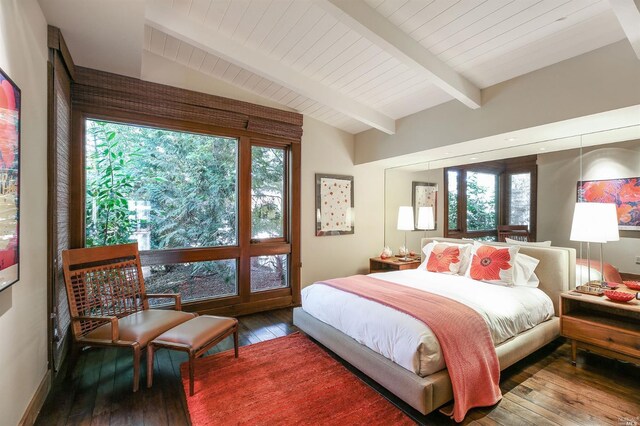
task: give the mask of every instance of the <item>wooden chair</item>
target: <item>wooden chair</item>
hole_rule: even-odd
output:
[[[505,238],[508,238],[520,241],[527,242],[531,241],[530,236],[527,225],[499,225],[498,228],[498,242],[505,242]]]
[[[64,275],[70,311],[75,353],[79,347],[90,346],[111,346],[132,348],[133,354],[133,391],[137,392],[139,385],[139,372],[141,352],[149,342],[164,332],[184,322],[194,318],[197,314],[181,312],[181,299],[179,294],[146,294],[137,244],[130,244],[80,249],[63,250],[62,254]],[[174,298],[175,310],[149,309],[149,298]]]

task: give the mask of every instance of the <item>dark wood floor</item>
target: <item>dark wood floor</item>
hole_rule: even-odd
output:
[[[504,396],[501,402],[493,407],[471,410],[463,424],[504,425],[597,425],[604,424],[640,426],[640,367],[581,352],[576,368],[569,363],[569,345],[560,339],[502,372],[501,387]],[[36,424],[41,425],[189,425],[185,399],[179,375],[179,365],[187,359],[185,354],[161,349],[157,354],[153,389],[142,388],[135,394],[131,392],[132,364],[130,351],[113,349],[90,349],[83,352],[71,374],[59,374]],[[282,336],[294,332],[291,310],[286,309],[240,317],[240,345],[247,345]],[[453,424],[449,419],[438,413],[422,416],[366,378],[361,377],[420,424]],[[230,337],[209,352],[213,353],[233,348]],[[145,384],[144,372],[140,383]]]

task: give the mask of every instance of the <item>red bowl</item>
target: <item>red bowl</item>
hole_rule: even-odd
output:
[[[629,289],[636,290],[640,291],[640,281],[623,281],[623,282]]]
[[[635,298],[636,296],[635,294],[626,292],[611,290],[605,290],[604,295],[611,300],[616,301],[623,302],[627,302]]]

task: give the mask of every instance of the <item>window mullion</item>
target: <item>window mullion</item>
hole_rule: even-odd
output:
[[[248,302],[250,294],[250,280],[251,260],[250,256],[251,234],[251,143],[250,138],[244,136],[239,138],[238,185],[238,243],[240,250],[240,256],[238,260],[238,285],[239,295],[242,302]]]

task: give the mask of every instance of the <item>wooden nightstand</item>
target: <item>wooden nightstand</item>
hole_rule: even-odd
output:
[[[384,259],[379,258],[381,257],[370,258],[370,273],[385,272],[411,269],[415,269],[421,264],[420,258],[417,257],[410,261],[402,261],[395,257],[391,257]]]
[[[577,349],[582,348],[605,356],[630,362],[640,364],[640,301],[636,300],[625,303],[614,302],[609,300],[604,296],[595,296],[570,292],[566,292],[560,295],[560,308],[561,334],[571,340],[572,348],[572,362],[575,366]],[[632,291],[621,285],[622,291]]]

